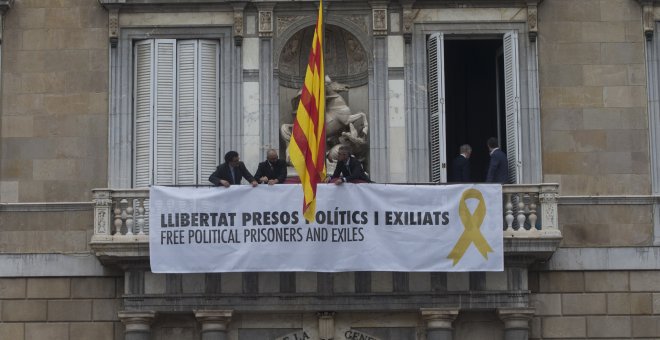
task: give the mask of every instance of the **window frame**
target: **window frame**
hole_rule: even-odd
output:
[[[241,46],[235,46],[232,36],[232,26],[205,26],[203,27],[132,27],[122,28],[116,42],[111,45],[109,58],[110,88],[108,101],[109,109],[108,165],[108,188],[134,188],[134,114],[133,109],[134,81],[134,59],[133,48],[137,41],[149,39],[167,39],[184,40],[189,39],[214,40],[219,42],[219,89],[218,96],[220,103],[218,110],[219,132],[219,150],[237,148],[238,142],[233,139],[242,134],[242,122],[241,118],[242,102],[236,98],[242,98],[242,86],[235,86],[241,83]]]
[[[472,23],[416,23],[414,27],[410,52],[413,58],[413,62],[407,91],[410,95],[411,114],[407,116],[406,129],[408,145],[408,182],[429,182],[431,178],[430,167],[430,144],[428,124],[429,107],[427,90],[428,82],[427,37],[434,33],[443,33],[446,40],[448,36],[468,39],[475,38],[500,37],[509,32],[518,32],[518,61],[520,102],[518,146],[520,145],[521,176],[518,183],[542,183],[540,111],[538,76],[537,42],[528,39],[527,24],[514,22],[474,22]],[[484,144],[489,136],[484,136]]]

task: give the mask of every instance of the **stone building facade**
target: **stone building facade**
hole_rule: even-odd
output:
[[[487,157],[485,139],[498,136],[513,165],[511,184],[504,185],[505,229],[505,271],[490,273],[401,273],[379,272],[308,273],[155,274],[149,271],[148,224],[144,218],[148,184],[203,184],[208,157],[202,142],[210,141],[211,163],[219,162],[223,151],[235,149],[252,169],[271,147],[284,150],[279,127],[290,122],[292,103],[301,79],[318,4],[312,1],[129,0],[0,0],[0,78],[0,339],[164,339],[371,339],[659,339],[660,335],[660,64],[660,2],[653,0],[475,0],[325,1],[328,74],[348,89],[339,93],[353,113],[364,112],[369,122],[365,155],[371,177],[378,182],[417,183],[446,180],[446,166],[463,141],[474,146],[474,181],[481,181]],[[191,161],[162,156],[160,113],[168,111],[167,93],[182,93],[185,86],[199,90],[175,103],[191,99],[200,145]],[[184,174],[173,164],[188,161],[197,172]],[[192,64],[195,70],[188,84],[181,75]],[[206,117],[215,131],[202,135]],[[166,150],[183,155],[177,144]]]

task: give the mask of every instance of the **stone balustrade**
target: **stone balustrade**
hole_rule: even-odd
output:
[[[561,234],[558,228],[557,208],[558,194],[558,184],[525,184],[521,185],[503,185],[503,221],[504,238],[560,238]],[[91,243],[102,242],[148,242],[149,224],[149,192],[145,189],[97,189],[93,191],[95,204],[94,211],[94,235]]]

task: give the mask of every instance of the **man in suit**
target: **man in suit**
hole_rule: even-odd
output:
[[[337,162],[335,170],[330,180],[331,181],[338,185],[347,182],[359,183],[364,182],[371,182],[371,181],[363,168],[361,162],[351,155],[350,147],[342,146],[338,149]]]
[[[277,151],[273,149],[269,149],[267,153],[267,157],[266,161],[259,163],[258,168],[256,172],[255,177],[260,183],[265,184],[273,185],[274,184],[282,183],[286,180],[287,174],[287,169],[286,162],[278,157]]]
[[[499,183],[506,184],[508,180],[508,162],[507,157],[505,153],[499,149],[499,144],[497,139],[493,137],[488,139],[487,143],[490,153],[490,161],[488,170],[487,175],[486,182],[493,183]]]
[[[242,178],[245,178],[254,187],[258,185],[258,183],[240,160],[239,155],[236,151],[228,151],[224,157],[225,163],[219,165],[214,173],[209,177],[209,181],[213,183],[214,185],[228,187],[233,184],[240,184]]]
[[[470,164],[469,160],[472,150],[471,145],[465,144],[460,146],[459,150],[460,154],[454,159],[451,165],[450,171],[449,182],[470,182]]]

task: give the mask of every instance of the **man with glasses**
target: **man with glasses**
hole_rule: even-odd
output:
[[[225,163],[219,165],[214,173],[209,177],[209,181],[213,183],[214,185],[228,187],[235,184],[240,184],[243,177],[254,187],[258,185],[257,181],[255,179],[240,160],[239,155],[236,151],[228,151],[224,157]]]
[[[263,162],[259,163],[258,168],[256,172],[255,177],[259,183],[272,185],[275,184],[280,184],[285,182],[287,175],[287,169],[286,162],[278,157],[277,151],[273,149],[269,149],[267,153],[267,159]]]

